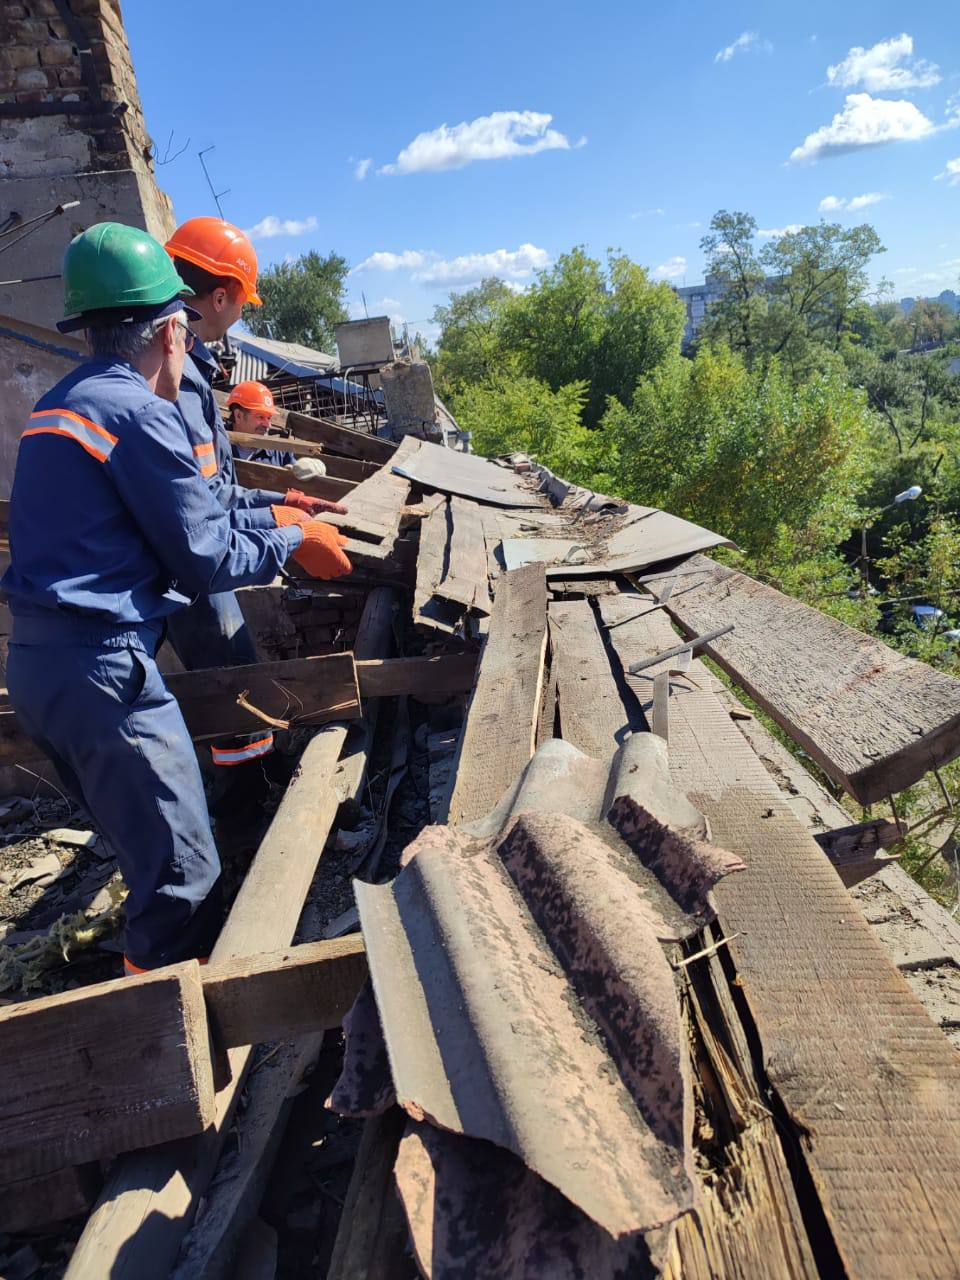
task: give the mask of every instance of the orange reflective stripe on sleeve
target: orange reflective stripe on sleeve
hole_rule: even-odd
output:
[[[257,741],[235,748],[223,748],[215,746],[210,747],[214,764],[224,766],[235,765],[270,753],[273,749],[274,743],[273,734],[271,733]]]
[[[31,426],[23,432],[23,438],[41,435],[55,435],[70,439],[77,443],[91,456],[101,462],[107,462],[119,439],[97,423],[69,410],[58,408],[32,412],[30,419]]]
[[[210,441],[193,447],[193,452],[198,461],[201,474],[204,478],[208,478],[216,473],[217,467],[214,442]]]

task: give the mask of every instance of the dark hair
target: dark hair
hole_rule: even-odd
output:
[[[208,296],[217,288],[223,288],[232,293],[242,288],[240,282],[233,277],[215,276],[202,268],[177,256],[174,260],[177,271],[183,281],[193,290],[195,295],[200,298]]]

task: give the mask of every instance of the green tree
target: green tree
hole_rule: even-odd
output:
[[[706,278],[717,286],[720,295],[711,305],[702,336],[705,341],[723,343],[732,350],[751,358],[758,343],[758,325],[765,315],[764,269],[753,246],[757,231],[756,219],[745,213],[720,210],[711,219],[710,232],[701,239],[700,246],[706,260]]]
[[[516,298],[503,310],[501,340],[506,350],[514,352],[523,373],[542,381],[555,390],[573,382],[589,380],[596,365],[598,350],[605,330],[608,301],[606,282],[600,262],[588,256],[580,246],[559,257],[554,266],[538,273],[534,285]]]
[[[587,420],[592,424],[600,421],[610,396],[629,404],[639,381],[679,352],[685,324],[685,308],[669,284],[652,282],[646,271],[624,255],[611,255],[608,265],[608,300],[605,310],[605,324],[597,347],[588,400]]]
[[[334,351],[334,326],[347,319],[344,297],[347,261],[333,252],[325,256],[312,250],[294,261],[275,263],[259,274],[258,291],[263,301],[263,307],[246,306],[242,317],[254,335],[274,338],[281,341],[296,342],[321,351]]]
[[[440,328],[436,353],[433,359],[434,376],[442,395],[453,395],[460,387],[484,381],[501,373],[507,355],[500,332],[503,309],[515,295],[503,281],[493,277],[485,279],[476,287],[450,296],[449,303],[435,308],[432,319]]]
[[[587,387],[580,381],[553,390],[540,380],[519,375],[464,387],[454,399],[451,406],[461,427],[472,432],[474,451],[487,456],[526,451],[563,478],[578,482],[591,482],[596,473],[599,436],[583,426],[582,417]]]
[[[774,547],[784,530],[793,535],[808,530],[826,506],[835,514],[820,524],[823,549],[835,545],[843,529],[843,511],[852,517],[863,443],[871,421],[862,394],[850,389],[835,371],[796,386],[774,360],[765,368],[749,368],[740,355],[722,347],[699,352],[693,360],[673,359],[640,384],[629,409],[613,404],[603,420],[608,446],[614,454],[614,491],[640,502],[661,507],[730,536],[753,557]]]
[[[851,335],[857,309],[869,287],[867,269],[872,258],[885,250],[873,228],[866,224],[847,229],[837,224],[819,223],[776,238],[761,251],[760,260],[766,274],[769,300],[762,341],[764,354],[784,359],[799,373],[806,374],[812,366],[823,366],[823,357],[816,347],[838,352]]]

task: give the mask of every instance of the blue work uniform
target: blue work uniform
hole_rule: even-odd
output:
[[[279,449],[251,448],[234,444],[232,450],[234,458],[241,460],[267,464],[280,467],[292,466],[296,457],[291,453],[283,451]]]
[[[246,488],[237,483],[231,447],[212,388],[218,363],[202,342],[197,341],[185,361],[177,403],[202,477],[238,528],[270,529],[276,527],[270,506],[283,504],[284,493]],[[202,596],[171,620],[168,633],[172,647],[187,670],[254,664],[258,660],[255,645],[248,631],[239,602],[232,591]],[[268,754],[273,748],[273,734],[269,732],[225,738],[211,745],[211,757],[215,765],[235,766]]]
[[[238,531],[202,480],[175,405],[154,395],[134,366],[113,357],[84,362],[39,400],[20,441],[10,506],[11,563],[2,582],[14,620],[6,673],[10,700],[26,733],[53,760],[66,791],[89,811],[119,863],[128,890],[126,952],[134,966],[149,968],[208,953],[219,927],[219,861],[206,808],[202,780],[189,732],[154,660],[167,622],[195,596],[270,581],[303,539],[299,527]]]

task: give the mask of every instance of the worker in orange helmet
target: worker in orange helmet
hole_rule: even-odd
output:
[[[245,232],[221,218],[205,216],[189,219],[176,230],[165,246],[181,278],[195,294],[191,304],[200,315],[192,326],[198,338],[184,363],[177,403],[200,471],[237,529],[270,529],[288,518],[308,518],[327,511],[345,513],[343,506],[309,497],[293,487],[282,493],[243,487],[237,483],[231,446],[211,387],[219,365],[205,344],[222,339],[247,305],[263,305],[256,290],[258,265],[255,249]],[[219,838],[227,843],[256,842],[269,785],[261,760],[274,750],[273,734],[268,732],[214,741],[211,748],[216,780],[212,808]],[[187,670],[253,664],[259,659],[235,593],[227,592],[200,598],[174,618],[167,634],[176,653]]]
[[[226,407],[231,411],[230,430],[250,435],[267,436],[276,406],[271,391],[262,383],[253,380],[240,382],[230,390]],[[253,447],[232,443],[232,449],[235,459],[257,462],[277,466],[292,466],[295,461],[294,455],[279,448]]]

